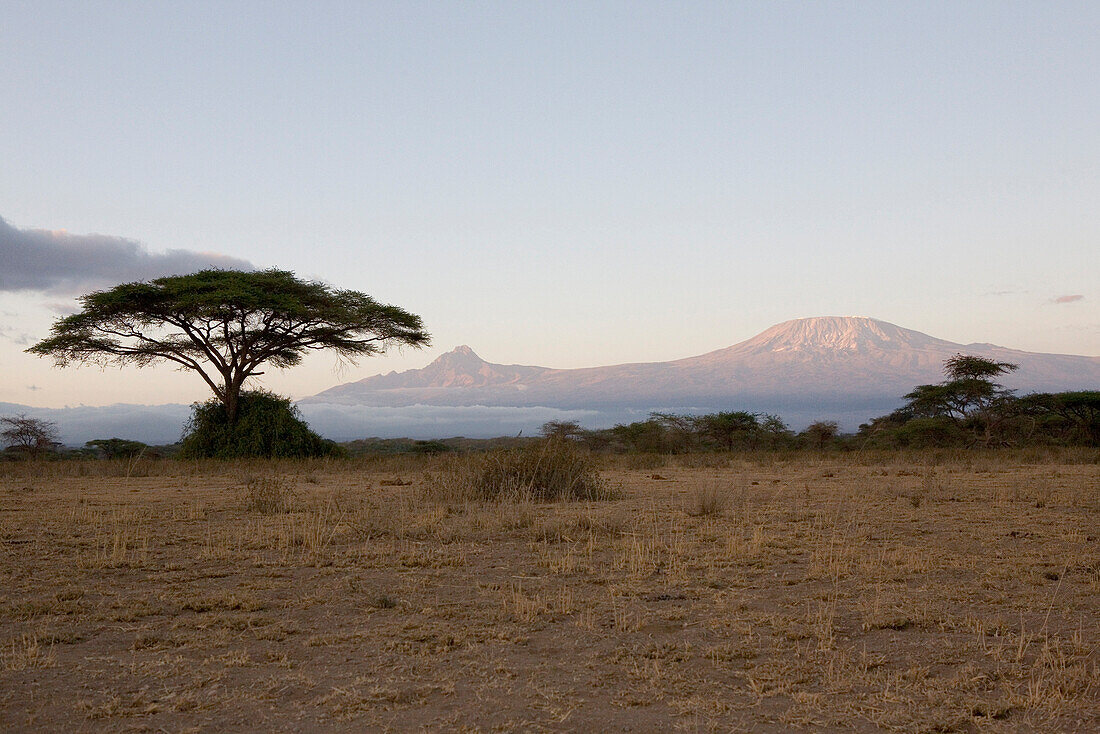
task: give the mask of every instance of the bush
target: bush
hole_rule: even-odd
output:
[[[86,442],[86,446],[108,459],[132,459],[151,451],[150,447],[143,442],[117,438],[99,439]]]
[[[223,404],[216,400],[194,404],[192,416],[185,431],[179,454],[180,458],[303,458],[339,455],[342,451],[338,445],[317,435],[301,419],[297,410],[288,399],[263,391],[241,393],[236,424],[229,424]]]
[[[941,417],[914,418],[895,430],[894,433],[897,441],[902,446],[919,449],[965,446],[969,443],[970,437],[967,432],[952,420]]]
[[[610,499],[615,495],[598,471],[594,458],[571,441],[560,439],[547,439],[523,448],[500,450],[446,459],[439,473],[431,478],[428,491],[448,499],[463,501],[531,500],[536,501],[597,500]]]

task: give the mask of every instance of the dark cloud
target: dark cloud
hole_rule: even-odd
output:
[[[44,230],[14,228],[0,217],[0,291],[40,291],[58,294],[70,294],[113,285],[168,275],[184,274],[211,267],[250,270],[254,267],[248,261],[219,254],[178,249],[152,254],[146,246],[134,240],[98,234],[80,235]]]
[[[1071,303],[1084,300],[1084,296],[1079,294],[1073,295],[1064,295],[1052,299],[1052,303],[1059,304]]]

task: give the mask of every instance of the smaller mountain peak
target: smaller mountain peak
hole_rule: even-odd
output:
[[[461,345],[437,357],[433,364],[438,365],[445,365],[451,368],[476,369],[485,363],[468,345]]]

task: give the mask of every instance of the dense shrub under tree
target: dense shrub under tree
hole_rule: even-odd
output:
[[[310,429],[290,400],[264,391],[242,392],[236,421],[231,424],[222,401],[216,399],[196,404],[182,440],[179,456],[183,458],[301,458],[339,455],[343,450],[335,443],[321,437]]]

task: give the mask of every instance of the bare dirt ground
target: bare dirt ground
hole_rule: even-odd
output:
[[[432,496],[430,475],[412,465],[324,464],[61,464],[0,467],[0,731],[349,731],[382,730],[513,731],[1100,731],[1100,455],[1076,453],[1027,462],[1017,454],[983,454],[935,463],[920,457],[747,459],[629,460],[605,471],[622,498],[593,503],[453,505]],[[294,495],[288,507],[248,508],[250,495]]]

